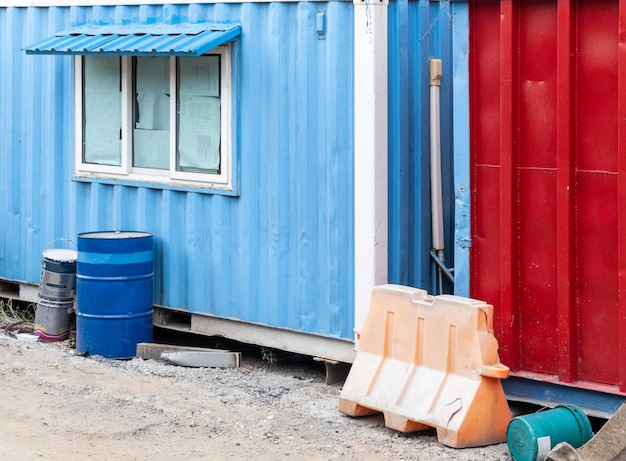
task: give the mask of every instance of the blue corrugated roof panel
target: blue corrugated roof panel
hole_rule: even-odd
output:
[[[225,29],[213,27],[204,28],[192,27],[166,28],[157,26],[153,28],[142,26],[135,28],[125,26],[119,27],[93,27],[69,30],[57,33],[53,36],[25,48],[26,54],[55,54],[84,55],[91,54],[124,55],[198,56],[239,36],[241,31],[240,26],[235,25]]]

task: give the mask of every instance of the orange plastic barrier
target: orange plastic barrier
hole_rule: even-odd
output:
[[[481,301],[449,295],[431,296],[423,290],[397,285],[383,285],[373,289],[370,309],[363,325],[355,330],[359,338],[359,349],[340,396],[339,411],[353,417],[383,412],[387,427],[404,432],[436,428],[439,441],[448,446],[457,448],[480,446],[506,441],[506,428],[512,417],[499,379],[508,378],[509,368],[499,362],[497,341],[492,333],[493,306]]]

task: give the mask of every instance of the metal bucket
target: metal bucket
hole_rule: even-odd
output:
[[[74,300],[77,253],[75,250],[63,249],[47,249],[42,254],[42,270],[39,291],[39,297],[51,300]]]
[[[553,409],[516,417],[510,422],[507,431],[507,442],[514,461],[529,461],[544,460],[553,447],[559,443],[566,442],[576,448],[580,447],[592,438],[593,434],[589,420],[581,408],[575,405],[561,405]]]
[[[98,355],[109,358],[130,358],[136,356],[136,345],[141,342],[151,342],[153,337],[152,324],[153,300],[153,236],[149,232],[108,231],[78,234],[77,290],[76,335],[76,353]]]
[[[39,298],[37,304],[35,315],[34,335],[38,336],[43,341],[61,341],[68,338],[73,321],[74,311],[74,301],[55,301],[42,298]]]

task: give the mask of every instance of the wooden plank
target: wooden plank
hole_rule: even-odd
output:
[[[147,343],[138,343],[137,345],[136,356],[145,359],[161,360],[161,353],[166,352],[190,351],[211,352],[229,352],[221,349],[217,349],[194,347],[167,344]]]
[[[326,384],[331,385],[337,384],[342,385],[345,381],[348,375],[351,368],[351,364],[336,361],[332,360],[328,360],[318,357],[314,357],[313,361],[324,362],[325,366],[325,380]]]

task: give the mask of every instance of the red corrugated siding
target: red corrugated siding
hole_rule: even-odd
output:
[[[551,378],[556,375],[561,382],[615,386],[626,392],[626,304],[626,237],[618,231],[626,225],[626,197],[624,152],[626,136],[626,1],[477,1],[470,2],[471,66],[470,71],[472,162],[472,296],[493,303],[496,309],[495,324],[502,360],[517,372],[541,373]]]

